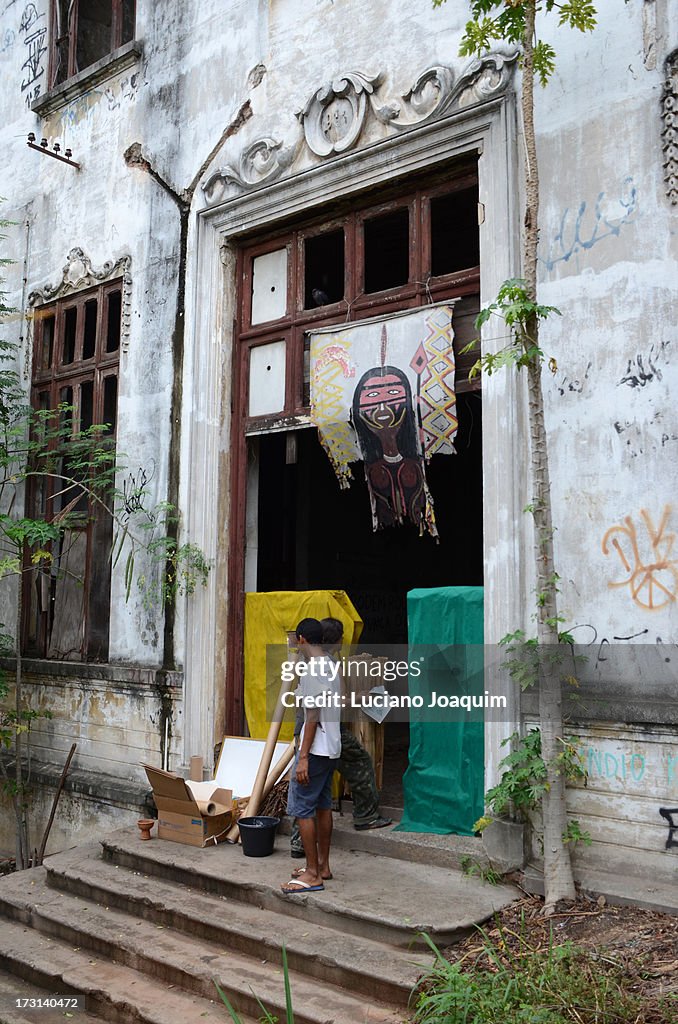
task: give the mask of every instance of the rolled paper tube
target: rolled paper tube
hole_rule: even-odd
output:
[[[203,758],[199,755],[190,756],[189,769],[189,779],[193,781],[200,782],[203,780]]]
[[[192,780],[187,780],[186,785],[202,815],[211,816],[232,812],[232,802],[230,802],[230,791],[215,786],[213,782],[196,782]]]
[[[268,795],[289,765],[294,758],[295,748],[294,741],[291,741],[283,755],[273,767],[267,777],[262,790],[259,804]],[[239,828],[236,822],[227,834],[226,841],[230,843],[237,843],[239,838]],[[252,802],[251,797],[243,817],[255,815],[257,811],[251,811],[250,808]]]
[[[212,816],[230,813],[232,810],[232,806],[212,801],[206,801],[196,800],[196,803],[201,814],[205,816]]]

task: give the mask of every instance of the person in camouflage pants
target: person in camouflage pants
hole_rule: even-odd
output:
[[[341,754],[337,768],[350,787],[353,804],[354,827],[358,830],[366,830],[385,827],[392,824],[392,820],[382,817],[379,810],[379,799],[373,763],[370,756],[349,727],[342,723],[341,728]],[[327,618],[320,621],[323,628],[323,645],[330,656],[335,654],[342,639],[343,625],[338,619]],[[290,839],[291,856],[300,858],[304,856],[299,830],[295,819]],[[303,719],[303,709],[300,722],[298,715],[295,727],[295,739],[297,741]]]

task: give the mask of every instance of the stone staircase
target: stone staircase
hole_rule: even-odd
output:
[[[202,850],[164,841],[140,842],[136,826],[108,835],[99,843],[76,847],[48,858],[43,867],[0,878],[0,1024],[64,1021],[64,1011],[16,1007],[16,999],[61,994],[82,996],[86,1008],[73,1014],[75,1024],[99,1020],[123,1024],[207,1024],[232,1020],[216,993],[215,979],[246,1022],[260,1020],[262,1004],[281,1021],[286,1020],[281,947],[287,952],[296,1024],[393,1024],[407,1019],[410,991],[431,960],[422,932],[441,945],[454,942],[518,894],[509,887],[495,888],[458,871],[459,856],[473,854],[475,840],[456,837],[419,837],[385,830],[357,834],[346,819],[339,818],[335,830],[332,857],[333,878],[323,892],[287,897],[279,889],[299,862],[290,860],[285,836],[278,836],[273,857],[245,858],[240,847],[223,845]]]

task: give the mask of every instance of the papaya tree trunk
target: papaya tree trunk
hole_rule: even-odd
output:
[[[539,681],[539,708],[542,755],[546,764],[548,788],[543,797],[545,914],[552,913],[558,899],[574,899],[575,891],[569,850],[563,839],[567,824],[564,774],[558,771],[558,755],[562,753],[563,721],[561,679],[557,663],[547,656],[558,642],[557,609],[557,577],[555,573],[548,448],[544,417],[538,318],[534,314],[526,323],[522,343],[532,355],[528,363],[528,392],[533,494],[534,548],[537,597],[538,640],[541,651]],[[537,258],[539,203],[539,181],[534,118],[534,78],[533,47],[535,35],[536,0],[527,0],[523,44],[522,81],[522,115],[525,146],[525,166],[526,205],[523,241],[523,267],[528,301],[537,301]]]

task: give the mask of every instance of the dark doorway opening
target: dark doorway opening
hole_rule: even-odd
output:
[[[295,431],[293,445],[285,432],[258,436],[259,461],[257,591],[335,589],[345,590],[365,623],[359,647],[367,651],[372,643],[407,643],[407,592],[412,589],[456,585],[483,585],[482,512],[482,404],[479,392],[467,392],[457,397],[459,429],[455,443],[457,456],[434,456],[427,468],[427,477],[434,504],[439,542],[408,525],[373,532],[368,492],[361,463],[353,464],[354,480],[349,490],[341,491],[314,429]],[[386,723],[382,802],[388,806],[402,806],[401,778],[407,763],[408,725]]]
[[[440,536],[439,543],[427,535],[420,537],[412,525],[373,531],[368,494],[361,463],[354,463],[354,481],[348,490],[341,491],[314,429],[296,431],[296,461],[291,463],[286,433],[263,434],[259,438],[258,537],[257,590],[343,589],[347,592],[365,623],[361,643],[407,643],[406,594],[409,589],[453,585],[483,585],[482,528],[481,400],[477,392],[458,396],[459,431],[456,440],[457,456],[434,456],[426,469]]]

